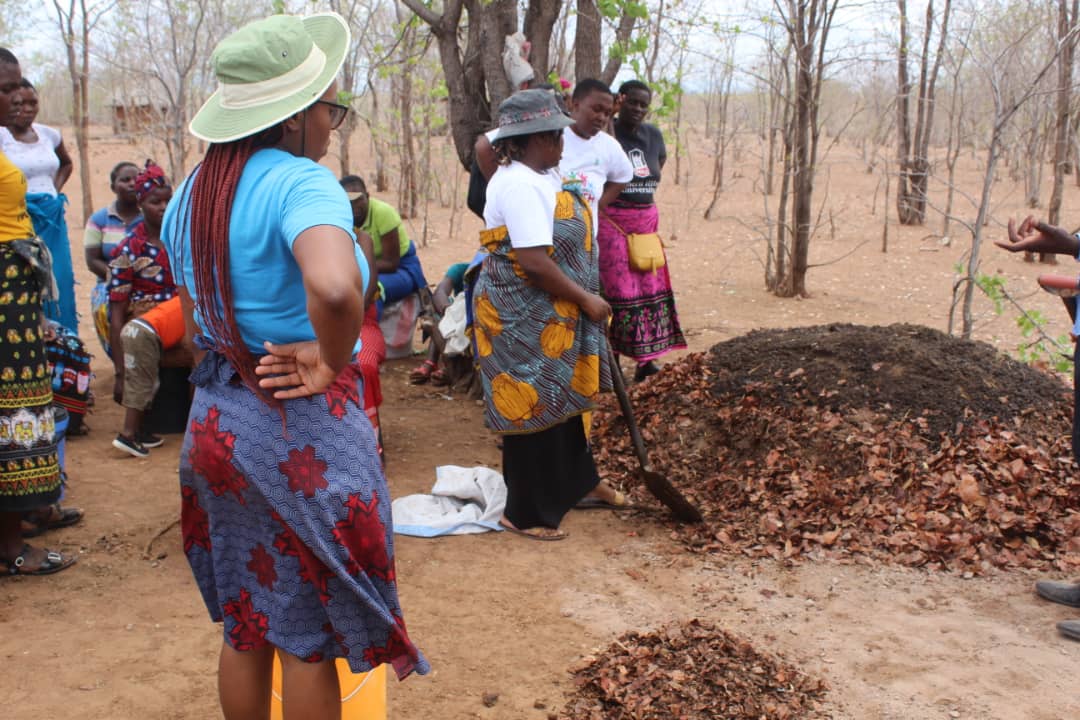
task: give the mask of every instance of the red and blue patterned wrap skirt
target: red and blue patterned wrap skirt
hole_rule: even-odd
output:
[[[325,394],[284,402],[285,420],[246,387],[223,355],[210,351],[190,377],[196,389],[181,457],[182,526],[184,549],[212,619],[224,623],[225,641],[240,652],[270,645],[312,662],[344,656],[353,672],[363,672],[388,662],[400,678],[430,670],[426,659],[408,638],[396,589],[390,497],[377,453],[375,433],[363,410],[363,386],[358,364],[349,365]]]

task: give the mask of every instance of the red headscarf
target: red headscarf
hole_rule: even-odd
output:
[[[145,169],[136,176],[135,184],[136,201],[140,202],[155,189],[159,187],[167,187],[169,183],[161,167],[148,159],[145,165]]]

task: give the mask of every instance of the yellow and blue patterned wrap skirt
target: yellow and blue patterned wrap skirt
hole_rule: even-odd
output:
[[[606,327],[589,319],[575,303],[559,299],[532,285],[518,262],[506,226],[482,231],[480,241],[490,254],[484,259],[473,293],[473,338],[486,400],[486,422],[497,434],[532,433],[553,427],[592,408],[598,391],[611,389],[610,369],[607,362]],[[591,293],[599,293],[598,245],[594,242],[590,210],[578,194],[565,190],[557,194],[553,243],[547,250],[553,260],[571,280]]]

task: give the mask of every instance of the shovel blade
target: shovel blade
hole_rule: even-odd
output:
[[[686,499],[668,480],[665,476],[650,469],[642,469],[641,475],[645,485],[649,492],[668,508],[679,521],[690,523],[702,522],[703,518],[699,510]]]

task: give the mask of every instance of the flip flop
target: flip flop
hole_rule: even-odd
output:
[[[563,531],[556,529],[539,527],[526,529],[522,530],[505,524],[501,522],[499,524],[502,530],[519,536],[538,541],[557,541],[566,539],[570,535]]]
[[[76,564],[77,558],[71,557],[65,558],[61,553],[45,549],[46,556],[42,564],[36,570],[23,570],[26,561],[25,557],[32,549],[28,544],[24,544],[19,556],[12,561],[7,561],[0,559],[0,572],[7,576],[24,575],[37,576],[54,574]]]
[[[71,526],[80,522],[84,518],[84,513],[81,509],[61,507],[58,502],[49,507],[50,519],[27,517],[23,518],[23,524],[22,537],[27,538],[37,537],[47,531]]]
[[[431,359],[425,359],[421,364],[410,373],[409,380],[411,384],[422,384],[427,383],[436,369],[436,365]]]
[[[625,510],[632,509],[634,506],[627,501],[625,494],[619,491],[615,491],[615,502],[606,501],[600,498],[587,496],[581,500],[575,505],[575,509],[586,510],[594,509],[607,510]]]

